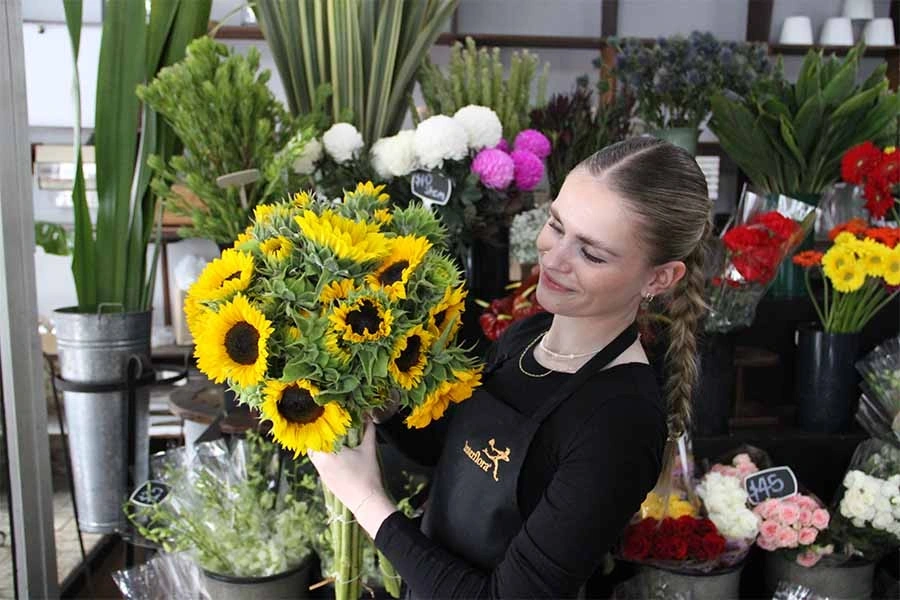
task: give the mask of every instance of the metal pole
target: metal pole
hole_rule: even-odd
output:
[[[34,238],[32,190],[26,96],[21,1],[3,0],[0,4],[0,155],[4,158],[0,162],[0,362],[2,366],[2,386],[10,470],[11,506],[17,598],[58,598],[58,592],[46,401],[42,381],[43,375],[37,324],[37,308],[34,265]]]

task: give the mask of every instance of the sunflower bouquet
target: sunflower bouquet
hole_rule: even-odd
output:
[[[458,268],[445,249],[445,229],[433,213],[418,203],[394,209],[383,187],[368,182],[359,184],[335,203],[304,192],[276,204],[257,206],[251,226],[217,259],[210,263],[187,294],[184,310],[195,341],[198,366],[211,380],[228,383],[241,402],[259,410],[262,420],[271,422],[271,436],[296,457],[311,450],[329,452],[358,444],[367,414],[395,402],[411,411],[405,424],[419,428],[442,416],[449,404],[465,400],[480,383],[481,369],[455,341],[466,294]],[[352,513],[332,497],[326,497],[335,547],[337,596],[358,597],[359,549],[363,534],[353,520]]]
[[[869,227],[862,219],[855,219],[834,228],[829,234],[834,244],[824,253],[812,250],[799,253],[792,258],[794,263],[804,268],[807,289],[824,331],[830,333],[852,333],[861,331],[870,320],[898,294],[900,283],[900,229],[888,227]],[[825,282],[822,301],[817,300],[810,283],[810,273],[811,269],[821,269]]]

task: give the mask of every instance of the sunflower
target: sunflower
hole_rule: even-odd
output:
[[[246,230],[238,235],[234,243],[233,248],[237,249],[241,249],[244,244],[254,240],[253,230],[251,225]]]
[[[219,300],[227,298],[233,294],[244,290],[249,286],[254,270],[253,258],[250,254],[234,249],[227,249],[222,252],[221,256],[209,263],[189,290],[189,295],[193,295],[198,301],[209,300]]]
[[[354,279],[343,279],[338,281],[334,281],[325,286],[319,297],[319,302],[325,307],[330,307],[333,302],[346,299],[354,288]]]
[[[886,284],[890,286],[896,286],[900,285],[900,246],[897,246],[886,253],[883,272],[883,277]]]
[[[261,405],[262,419],[272,422],[272,433],[276,441],[284,447],[294,452],[294,458],[311,450],[331,453],[337,440],[344,436],[351,421],[349,413],[333,401],[320,406],[316,401],[319,391],[309,380],[302,379],[292,382],[268,381],[263,392],[264,399]]]
[[[374,221],[380,225],[380,226],[384,226],[390,224],[393,218],[393,215],[389,209],[385,208],[381,208],[375,210],[373,214]]]
[[[466,306],[464,302],[467,293],[462,286],[454,288],[447,288],[443,297],[436,305],[429,310],[429,316],[428,320],[429,332],[436,338],[441,336],[449,323],[454,322],[453,328],[448,337],[452,340],[461,324],[461,318]]]
[[[187,327],[194,338],[198,338],[202,330],[203,324],[208,315],[214,312],[200,302],[191,293],[185,295],[183,306]]]
[[[260,248],[266,256],[277,261],[281,261],[289,257],[293,249],[293,244],[286,236],[278,236],[273,238],[268,239],[261,244]]]
[[[297,208],[304,209],[309,208],[312,201],[310,194],[304,191],[302,192],[295,193],[292,199],[293,205]]]
[[[289,210],[287,206],[279,204],[264,204],[258,205],[254,208],[254,220],[256,224],[269,225],[274,218],[283,218],[289,216]]]
[[[481,379],[481,367],[462,371],[453,371],[453,380],[441,382],[435,390],[427,395],[423,403],[413,408],[411,414],[406,418],[405,423],[409,428],[424,428],[434,420],[441,418],[451,402],[458,403],[470,397],[474,389],[480,385]]]
[[[333,329],[345,342],[356,343],[371,341],[376,341],[390,335],[393,316],[390,309],[384,307],[382,303],[375,297],[363,295],[351,302],[341,302],[328,317],[333,325]]]
[[[381,263],[374,273],[367,276],[366,280],[370,286],[384,290],[392,300],[406,299],[406,285],[410,277],[422,261],[428,251],[431,247],[431,243],[425,238],[413,236],[403,236],[391,240],[390,247],[390,253]]]
[[[859,261],[855,262],[850,262],[834,270],[833,274],[828,276],[836,292],[851,293],[860,289],[865,282],[866,276],[866,271],[862,262]]]
[[[383,192],[386,186],[385,184],[375,186],[372,181],[363,182],[358,183],[356,189],[349,194],[356,195],[364,195],[376,197],[378,203],[387,203],[390,199],[389,194]]]
[[[325,334],[325,347],[327,352],[332,356],[338,359],[342,364],[346,364],[351,360],[352,356],[350,344],[342,339],[339,332],[331,330]]]
[[[388,238],[377,232],[378,225],[358,222],[339,215],[331,210],[324,210],[320,216],[310,210],[305,210],[302,215],[296,216],[295,220],[304,236],[316,244],[330,249],[337,258],[363,262],[377,259],[389,253]]]
[[[291,341],[295,341],[299,340],[301,336],[301,332],[298,327],[291,325],[288,329],[288,339]]]
[[[867,239],[859,243],[861,261],[866,274],[873,277],[882,277],[884,273],[885,262],[887,254],[890,250],[885,246],[871,239]]]
[[[268,354],[267,342],[273,331],[272,323],[240,293],[233,300],[222,305],[217,313],[210,313],[203,322],[204,326],[197,341],[195,353],[199,369],[218,384],[229,378],[242,388],[260,383],[266,371]]]
[[[404,389],[409,390],[419,384],[424,372],[424,368],[427,363],[427,352],[433,338],[421,325],[417,325],[406,333],[406,335],[398,340],[393,349],[388,367],[389,372],[396,383]]]

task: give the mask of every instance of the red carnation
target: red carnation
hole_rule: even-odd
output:
[[[871,141],[866,141],[850,149],[844,154],[841,164],[841,174],[844,181],[851,183],[858,184],[862,183],[872,170],[880,161],[882,157],[882,153]]]
[[[780,242],[787,241],[799,228],[795,221],[782,215],[776,211],[771,211],[757,216],[752,222],[762,224],[772,232],[776,240]]]

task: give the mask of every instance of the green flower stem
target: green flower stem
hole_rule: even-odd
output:
[[[830,305],[829,290],[831,286],[826,277],[825,280],[823,297],[824,311],[826,318],[823,322],[823,326],[827,332],[828,328],[827,324],[831,319],[831,309],[834,307]],[[823,272],[820,265],[820,271]]]
[[[895,291],[888,296],[879,304],[872,310],[860,325],[860,329],[864,328],[867,323],[885,306],[896,296],[900,293],[900,290]]]
[[[825,327],[826,320],[820,307],[816,299],[811,286],[809,272],[811,271],[808,269],[804,269],[804,279],[806,288],[811,299],[814,307],[819,318],[819,320],[823,327]],[[827,311],[827,304],[826,306],[826,313]]]
[[[879,284],[880,279],[868,277],[865,284],[866,288],[855,308],[851,322],[847,325],[854,326],[856,330],[861,329],[863,325],[872,315],[872,309],[880,303],[884,296],[883,287]]]
[[[351,580],[353,577],[353,558],[352,554],[353,528],[353,516],[348,507],[341,504],[341,527],[340,554],[336,556],[338,565],[338,580],[336,583],[336,594],[337,600],[359,600],[350,595],[352,586]]]

